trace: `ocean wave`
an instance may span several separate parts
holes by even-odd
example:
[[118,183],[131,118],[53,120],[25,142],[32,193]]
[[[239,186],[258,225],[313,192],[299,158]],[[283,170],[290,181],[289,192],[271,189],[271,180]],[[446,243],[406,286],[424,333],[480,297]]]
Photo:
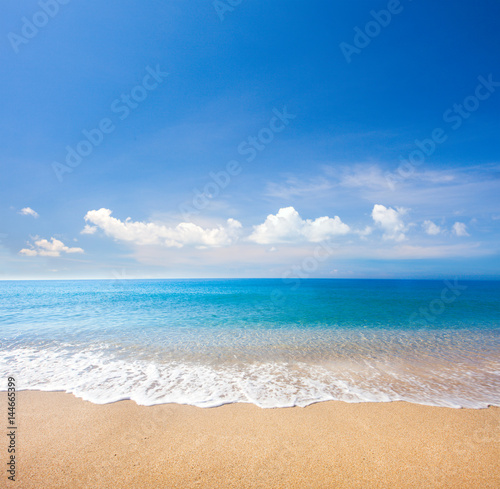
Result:
[[475,360],[467,363],[451,361],[437,364],[370,358],[349,362],[345,359],[317,364],[304,362],[236,361],[210,364],[192,360],[144,359],[134,355],[132,351],[118,351],[104,343],[91,346],[73,345],[68,344],[41,348],[31,347],[17,347],[0,351],[0,377],[15,376],[20,389],[69,392],[85,400],[100,404],[130,399],[141,405],[169,403],[187,404],[202,407],[214,407],[229,403],[241,402],[252,403],[263,408],[305,406],[317,402],[335,400],[353,403],[403,401],[436,406],[482,408],[492,405],[500,406],[500,363],[490,359]]

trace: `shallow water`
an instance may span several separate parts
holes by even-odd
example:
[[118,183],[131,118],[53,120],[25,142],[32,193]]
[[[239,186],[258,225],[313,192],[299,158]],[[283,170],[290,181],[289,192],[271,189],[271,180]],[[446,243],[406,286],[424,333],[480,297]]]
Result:
[[299,281],[267,280],[145,280],[0,282],[0,379],[14,374],[20,389],[63,390],[99,404],[128,398],[145,405],[172,402],[208,407],[234,402],[251,402],[262,407],[301,406],[324,400],[342,400],[350,402],[403,400],[431,405],[478,408],[500,404],[500,282],[372,280],[303,280]]

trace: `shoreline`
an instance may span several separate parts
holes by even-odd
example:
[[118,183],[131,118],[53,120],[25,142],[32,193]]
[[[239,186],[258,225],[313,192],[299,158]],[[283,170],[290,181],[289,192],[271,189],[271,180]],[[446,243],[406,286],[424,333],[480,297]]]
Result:
[[[263,409],[249,403],[237,403],[208,408],[177,404],[139,405],[129,399],[107,404],[93,404],[68,393],[24,390],[17,392],[17,484],[24,488],[171,488],[212,487],[231,488],[278,487],[343,488],[500,487],[500,407],[490,407],[483,409],[433,407],[399,401],[386,402],[348,403],[341,401],[325,401],[302,407]],[[7,414],[7,392],[0,392],[0,407]],[[6,444],[1,459],[7,460]]]
[[[269,407],[261,406],[251,401],[228,401],[221,404],[204,406],[180,402],[160,402],[152,404],[140,404],[134,399],[130,398],[126,398],[103,402],[96,402],[85,398],[72,392],[61,389],[59,390],[46,390],[26,388],[24,389],[16,389],[16,393],[24,392],[35,393],[45,393],[49,394],[54,393],[69,395],[81,401],[86,402],[98,406],[109,405],[124,402],[131,402],[139,407],[143,407],[148,408],[157,406],[168,405],[188,406],[200,409],[216,409],[224,406],[237,405],[252,405],[260,409],[268,410],[281,409],[304,409],[316,404],[329,403],[341,403],[349,405],[364,404],[385,404],[400,403],[433,408],[442,408],[456,410],[482,410],[492,408],[500,409],[500,405],[490,404],[478,407],[441,405],[432,404],[423,402],[411,401],[402,399],[388,400],[376,400],[348,401],[337,399],[315,400],[306,405],[280,406],[273,406]],[[7,393],[7,391],[0,390],[0,396]]]

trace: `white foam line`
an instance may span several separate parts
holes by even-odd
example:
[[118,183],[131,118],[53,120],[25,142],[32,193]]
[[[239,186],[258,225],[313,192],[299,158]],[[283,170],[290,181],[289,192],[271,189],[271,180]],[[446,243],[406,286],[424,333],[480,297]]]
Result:
[[[19,348],[9,351],[0,351],[0,377],[15,375],[22,389],[69,392],[87,401],[102,404],[130,399],[141,405],[151,405],[167,403],[187,404],[202,407],[212,407],[239,402],[252,403],[263,408],[306,406],[320,401],[337,400],[353,403],[404,401],[433,406],[483,408],[492,405],[500,406],[500,381],[484,386],[485,382],[477,382],[477,373],[473,376],[453,370],[434,373],[432,377],[433,385],[426,385],[426,378],[405,371],[383,372],[379,365],[375,372],[369,363],[364,370],[357,369],[354,378],[345,366],[336,370],[304,363],[285,363],[271,362],[240,365],[222,365],[215,367],[192,362],[173,362],[160,364],[143,360],[126,360],[123,354],[117,357],[101,346],[91,350],[76,352],[74,348],[54,348],[41,351],[34,348]],[[454,390],[448,391],[446,382],[453,378]],[[387,384],[388,377],[398,384]]]

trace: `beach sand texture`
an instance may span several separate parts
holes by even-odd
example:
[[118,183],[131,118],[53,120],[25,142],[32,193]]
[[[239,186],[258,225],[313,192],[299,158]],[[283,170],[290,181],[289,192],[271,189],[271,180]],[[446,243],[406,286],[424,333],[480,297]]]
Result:
[[[25,489],[88,488],[446,488],[500,488],[500,407],[478,410],[431,407],[400,402],[347,404],[342,402],[323,402],[303,408],[262,409],[251,404],[232,404],[210,409],[171,404],[145,407],[128,400],[100,406],[61,392],[20,391],[17,398],[18,425],[17,456],[17,482],[11,486]],[[0,398],[6,412],[6,393],[2,392]]]

